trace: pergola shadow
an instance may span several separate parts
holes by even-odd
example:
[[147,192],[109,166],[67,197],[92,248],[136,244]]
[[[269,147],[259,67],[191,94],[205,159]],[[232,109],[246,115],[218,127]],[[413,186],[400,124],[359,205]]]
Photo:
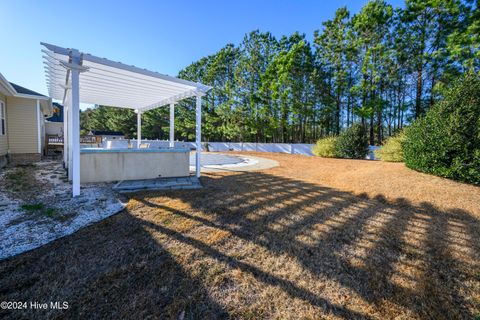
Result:
[[[286,255],[298,261],[308,273],[319,279],[328,279],[358,296],[364,303],[374,307],[376,314],[385,315],[389,312],[387,305],[395,305],[413,316],[423,318],[472,318],[473,303],[465,295],[465,279],[474,280],[480,253],[477,240],[480,233],[479,221],[468,213],[459,209],[443,211],[427,203],[416,206],[401,198],[394,203],[387,202],[381,195],[372,199],[304,182],[262,173],[245,172],[233,175],[212,175],[202,178],[205,189],[189,193],[181,192],[167,195],[172,198],[188,203],[190,210],[179,210],[164,204],[155,202],[155,194],[138,194],[133,197],[148,207],[152,207],[195,222],[210,229],[227,231],[231,236],[223,241],[243,241],[267,250],[272,256]],[[254,276],[258,281],[281,288],[292,297],[302,299],[326,312],[345,318],[369,318],[367,314],[359,313],[334,302],[319,297],[307,288],[301,288],[293,281],[277,276],[258,266],[242,262],[242,258],[205,244],[189,236],[163,225],[145,222],[148,226],[223,263],[240,269]]]
[[[202,319],[301,317],[306,309],[313,318],[370,319],[387,318],[472,319],[476,314],[475,295],[480,285],[478,276],[480,248],[479,241],[479,220],[461,209],[441,210],[427,203],[415,206],[403,198],[391,203],[380,196],[372,199],[298,180],[257,172],[232,174],[210,174],[203,178],[204,189],[161,192],[144,192],[133,194],[126,210],[119,214],[67,237],[0,263],[0,297],[6,301],[69,301],[69,308],[65,310],[0,310],[0,317],[8,319],[25,318],[131,318]],[[240,278],[230,277],[241,272]]]
[[[21,301],[46,303],[50,306],[46,309],[24,308],[20,310],[0,309],[0,318],[5,319],[177,319],[182,315],[187,315],[184,319],[223,319],[228,317],[227,311],[209,296],[208,289],[199,279],[191,276],[164,245],[147,232],[142,220],[125,212],[119,214],[70,236],[55,241],[38,249],[4,261],[0,261],[0,293],[1,301]],[[68,309],[51,309],[50,302],[68,302]]]

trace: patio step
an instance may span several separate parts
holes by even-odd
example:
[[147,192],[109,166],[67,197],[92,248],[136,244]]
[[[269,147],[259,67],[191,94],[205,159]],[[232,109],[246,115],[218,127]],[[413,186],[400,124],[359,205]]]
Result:
[[202,186],[198,178],[193,176],[189,177],[167,178],[146,179],[140,180],[127,180],[118,182],[112,189],[119,192],[132,192],[146,190],[164,190],[187,189],[194,189],[201,188]]

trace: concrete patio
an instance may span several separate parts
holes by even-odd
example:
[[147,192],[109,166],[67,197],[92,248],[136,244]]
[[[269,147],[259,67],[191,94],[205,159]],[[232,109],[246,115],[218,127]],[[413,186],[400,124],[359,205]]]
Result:
[[147,179],[135,180],[121,181],[116,184],[113,188],[115,191],[124,193],[127,192],[132,192],[146,190],[166,190],[189,189],[194,189],[201,188],[202,186],[199,179],[193,175],[189,177],[167,178]]

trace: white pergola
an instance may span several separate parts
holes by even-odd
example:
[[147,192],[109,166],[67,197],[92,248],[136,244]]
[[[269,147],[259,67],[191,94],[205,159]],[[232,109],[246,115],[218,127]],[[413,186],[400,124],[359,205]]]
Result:
[[134,109],[137,114],[137,148],[141,142],[141,116],[143,112],[166,105],[170,105],[170,147],[174,147],[174,105],[180,100],[191,97],[196,97],[196,176],[200,178],[201,136],[201,97],[206,94],[211,87],[201,84],[165,75],[137,67],[83,53],[75,49],[64,48],[41,42],[46,75],[48,91],[51,98],[64,101],[64,162],[68,169],[69,177],[72,181],[72,192],[74,197],[80,194],[80,123],[79,118],[80,112],[79,103],[87,103]]

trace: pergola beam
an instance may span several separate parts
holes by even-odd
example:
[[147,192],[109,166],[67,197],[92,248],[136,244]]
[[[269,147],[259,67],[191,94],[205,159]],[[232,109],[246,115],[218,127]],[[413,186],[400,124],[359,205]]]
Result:
[[147,111],[153,109],[172,103],[176,103],[181,100],[195,96],[202,96],[205,94],[196,90],[188,90],[190,91],[183,92],[179,94],[159,101],[151,105],[141,108],[142,111]]

